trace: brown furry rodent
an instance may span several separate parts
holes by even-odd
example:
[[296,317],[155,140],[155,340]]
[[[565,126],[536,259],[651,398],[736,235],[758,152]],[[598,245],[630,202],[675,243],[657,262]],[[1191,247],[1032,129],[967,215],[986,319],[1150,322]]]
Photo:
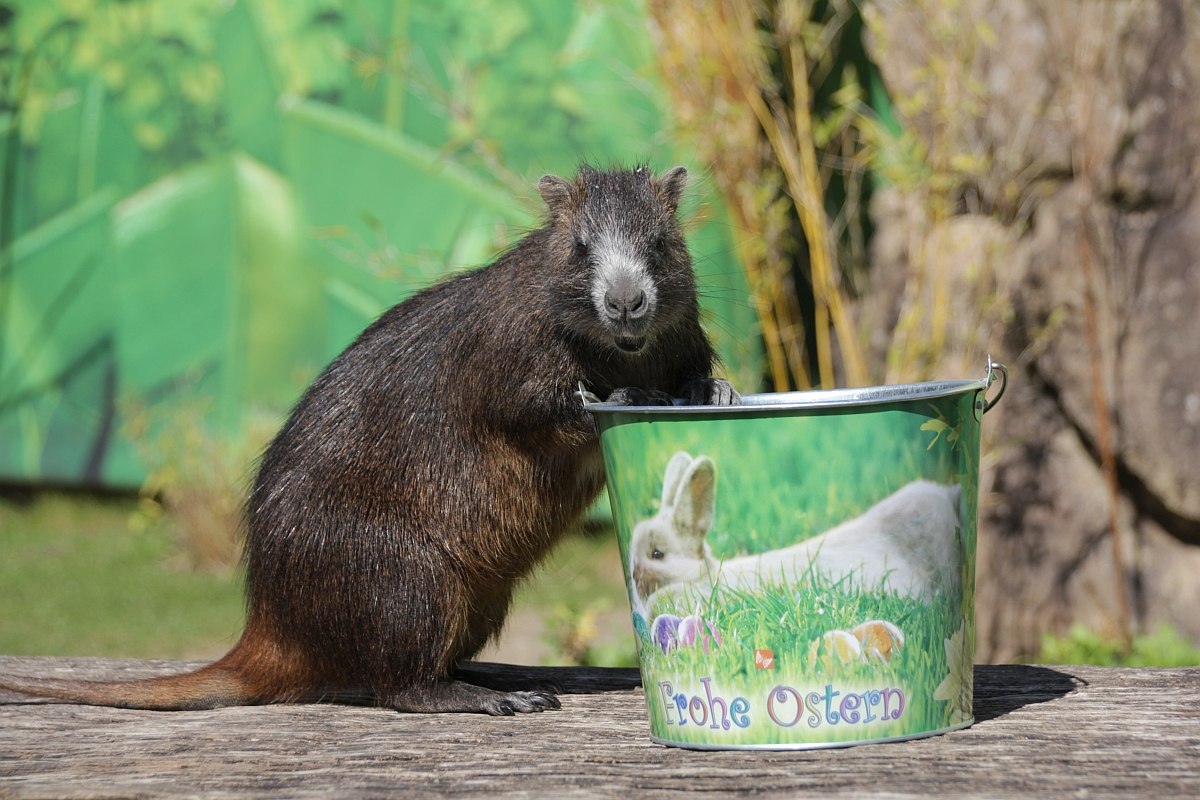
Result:
[[693,403],[738,402],[730,384],[710,377],[715,353],[701,328],[692,264],[675,214],[687,173],[680,167],[654,178],[648,169],[601,171],[583,166],[574,182],[546,175],[538,186],[549,210],[548,220],[490,265],[433,286],[384,313],[315,380],[265,452],[247,506],[247,626],[233,650],[213,664],[183,675],[123,683],[2,678],[0,688],[87,704],[167,710],[318,700],[369,702],[403,711],[511,714],[559,706],[548,691],[512,691],[468,683],[460,664],[500,631],[516,586],[598,494],[605,479],[592,419],[582,406],[579,387],[616,402],[651,404],[680,393]]

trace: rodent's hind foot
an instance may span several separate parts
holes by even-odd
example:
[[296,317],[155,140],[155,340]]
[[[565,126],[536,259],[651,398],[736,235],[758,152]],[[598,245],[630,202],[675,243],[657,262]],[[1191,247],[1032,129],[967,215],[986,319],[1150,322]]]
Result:
[[718,378],[698,378],[688,382],[681,387],[680,394],[686,401],[687,405],[741,405],[741,396],[729,381]]
[[561,709],[561,703],[555,695],[544,691],[516,691],[505,693],[497,693],[496,703],[487,705],[485,713],[497,716],[510,716],[520,713],[540,712],[549,709]]
[[530,713],[562,707],[559,701],[552,693],[544,691],[499,691],[456,680],[449,680],[411,687],[382,704],[397,711],[415,713],[482,713],[494,716],[510,716],[520,713]]

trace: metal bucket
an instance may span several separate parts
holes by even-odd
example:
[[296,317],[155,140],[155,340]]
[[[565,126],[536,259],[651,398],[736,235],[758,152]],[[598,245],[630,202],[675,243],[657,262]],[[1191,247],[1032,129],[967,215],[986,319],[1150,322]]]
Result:
[[856,389],[749,395],[739,407],[630,407],[588,404],[599,432],[631,607],[653,740],[693,748],[807,749],[901,740],[938,734],[972,725],[975,568],[980,422],[1004,391],[1008,371],[989,360],[985,378]]

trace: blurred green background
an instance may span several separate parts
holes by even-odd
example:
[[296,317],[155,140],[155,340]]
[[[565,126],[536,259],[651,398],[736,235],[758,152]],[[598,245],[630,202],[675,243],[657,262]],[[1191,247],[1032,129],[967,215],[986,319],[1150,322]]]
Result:
[[131,488],[163,465],[161,437],[198,425],[213,435],[241,440],[252,418],[280,416],[312,377],[382,310],[444,275],[484,263],[538,222],[542,210],[533,185],[544,172],[571,173],[581,158],[602,164],[647,161],[660,169],[682,162],[696,172],[687,213],[710,325],[727,363],[753,386],[760,373],[756,328],[719,199],[687,152],[668,137],[667,107],[640,3],[359,0],[332,3],[319,0],[38,0],[0,4],[5,111],[0,115],[3,259],[0,269],[0,480]]
[[[959,3],[914,4],[953,23],[935,28],[917,92],[892,99],[870,57],[887,57],[886,42],[864,47],[872,18],[877,37],[900,10],[852,0],[754,4],[610,0],[0,0],[0,653],[210,657],[221,653],[240,628],[237,528],[241,498],[256,456],[312,376],[379,312],[442,276],[485,263],[538,222],[542,206],[533,185],[543,172],[571,173],[579,160],[688,166],[693,174],[685,207],[707,325],[738,388],[754,391],[769,373],[774,389],[944,377],[959,344],[946,326],[960,315],[926,315],[924,294],[906,295],[906,314],[888,317],[900,284],[879,282],[880,305],[870,303],[872,195],[887,180],[921,202],[916,219],[962,222],[958,201],[993,183],[988,149],[968,136],[987,108],[1008,108],[972,82],[974,48],[1007,48],[983,19],[964,31]],[[491,655],[531,663],[630,663],[633,648],[620,569],[612,537],[570,537],[519,596],[506,637],[524,644]],[[1120,646],[1074,627],[1042,642],[1047,659],[1195,663],[1197,649],[1166,627]],[[917,286],[936,264],[917,256],[900,268]],[[981,363],[988,336],[969,341],[967,364]],[[1011,305],[1002,297],[981,307],[1006,320]],[[813,253],[832,258],[821,278]],[[932,107],[936,125],[914,125]],[[927,278],[936,289],[954,273]],[[969,276],[990,297],[989,281]]]
[[[473,0],[26,0],[0,3],[0,485],[9,487],[0,504],[0,653],[212,657],[224,651],[240,627],[237,531],[241,498],[258,453],[314,375],[381,311],[441,277],[485,263],[539,222],[543,210],[534,186],[543,173],[572,174],[578,162],[689,166],[693,176],[684,208],[707,324],[738,385],[754,388],[761,379],[761,341],[718,190],[673,131],[643,3]],[[500,659],[555,662],[632,663],[620,566],[610,539],[572,538],[523,593]]]

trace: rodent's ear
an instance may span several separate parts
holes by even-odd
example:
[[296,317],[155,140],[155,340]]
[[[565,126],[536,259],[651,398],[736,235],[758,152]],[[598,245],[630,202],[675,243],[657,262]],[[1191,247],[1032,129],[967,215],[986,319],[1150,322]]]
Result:
[[685,167],[677,166],[666,172],[657,181],[659,198],[673,212],[677,209],[688,179],[688,173]]
[[550,211],[554,214],[569,201],[572,195],[574,188],[570,182],[555,175],[547,174],[540,179],[538,185],[539,192]]

